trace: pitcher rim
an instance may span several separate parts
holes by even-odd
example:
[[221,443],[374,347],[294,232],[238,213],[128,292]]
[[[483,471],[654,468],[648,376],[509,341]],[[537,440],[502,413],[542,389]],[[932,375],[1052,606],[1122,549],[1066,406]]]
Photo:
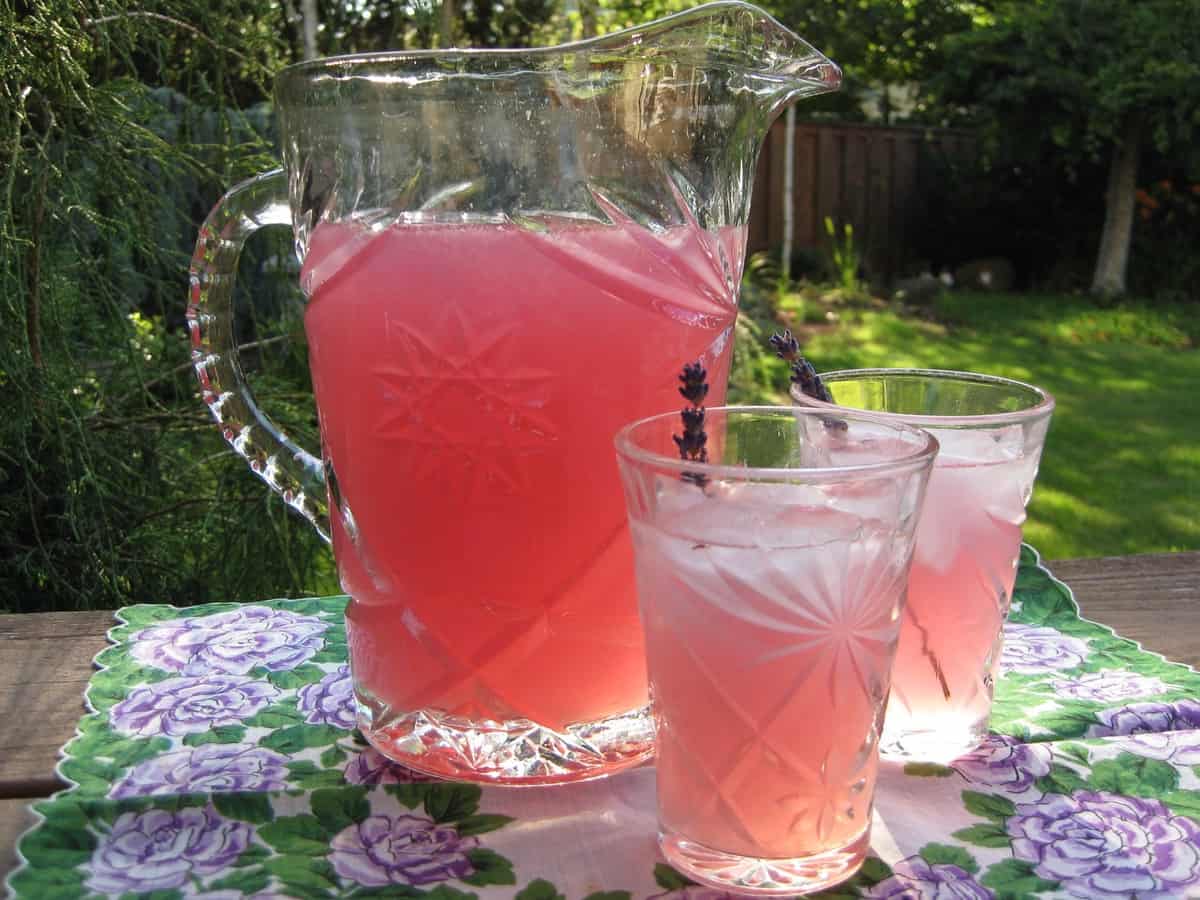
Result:
[[[691,18],[702,12],[721,9],[749,11],[811,49],[824,63],[837,71],[840,79],[840,68],[825,54],[765,10],[743,0],[716,0],[667,15],[642,24],[634,25],[601,35],[544,47],[510,48],[451,47],[435,49],[405,50],[387,50],[333,55],[293,63],[279,70],[273,78],[277,86],[286,80],[331,68],[425,59],[463,57],[474,59],[502,58],[518,58],[524,56],[544,57],[574,53],[608,43],[614,39],[645,29],[651,25],[660,26],[677,20]],[[831,85],[828,90],[835,90],[838,85]]]

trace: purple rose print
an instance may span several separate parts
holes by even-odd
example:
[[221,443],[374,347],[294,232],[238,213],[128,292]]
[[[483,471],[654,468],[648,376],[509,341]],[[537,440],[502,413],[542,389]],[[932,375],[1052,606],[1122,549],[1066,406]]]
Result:
[[1169,732],[1165,733],[1145,733],[1129,736],[1121,745],[1136,754],[1148,758],[1169,762],[1183,766],[1193,766],[1200,765],[1200,735],[1195,732]]
[[1087,641],[1065,635],[1053,628],[1008,622],[1004,626],[1004,640],[1000,666],[1002,672],[1033,675],[1042,674],[1049,670],[1071,669],[1081,665],[1089,654]]
[[233,725],[253,716],[279,695],[279,691],[267,682],[235,676],[173,678],[134,689],[129,695],[110,709],[111,728],[123,733],[148,737],[160,735],[181,735],[206,731],[216,726]]
[[475,869],[465,853],[479,845],[474,837],[461,837],[453,826],[437,824],[424,816],[404,815],[373,815],[359,824],[347,827],[333,838],[328,860],[339,875],[362,886],[421,885],[470,875]]
[[1174,703],[1145,702],[1101,711],[1095,714],[1102,724],[1090,726],[1087,737],[1099,737],[1136,734],[1146,732],[1156,733],[1200,729],[1200,702],[1193,700],[1182,700]]
[[1169,690],[1169,686],[1157,678],[1149,677],[1126,671],[1103,671],[1051,682],[1051,687],[1058,696],[1067,699],[1094,702],[1111,702],[1155,695]]
[[286,757],[274,751],[245,744],[206,744],[193,749],[185,748],[148,759],[138,764],[113,787],[108,796],[116,799],[161,794],[170,794],[281,790],[287,787]]
[[138,661],[162,670],[189,676],[213,674],[245,675],[257,665],[272,671],[289,670],[305,662],[320,650],[328,624],[319,618],[260,606],[248,606],[239,609],[208,616],[172,620],[138,631],[131,640],[130,653]]
[[160,810],[124,813],[115,820],[109,833],[102,835],[90,861],[86,884],[92,891],[113,896],[179,888],[195,877],[212,875],[231,865],[248,846],[252,832],[250,825],[224,819],[211,806],[171,812]]
[[930,864],[918,855],[902,860],[892,867],[893,875],[865,891],[862,896],[879,900],[989,900],[994,896],[992,892],[978,883],[972,875],[958,866],[950,864]]
[[1071,795],[1049,794],[1035,803],[1017,805],[1016,814],[1005,820],[1014,856],[1032,864],[1038,877],[1061,882],[1062,889],[1074,896],[1116,900],[1161,898],[1187,896],[1200,882],[1200,825],[1186,817],[1172,815],[1160,801],[1092,791],[1078,791]]
[[346,766],[343,774],[347,783],[357,785],[377,785],[430,782],[436,779],[405,767],[388,759],[372,747],[367,747],[352,758]]
[[950,763],[957,773],[968,781],[1011,794],[1021,794],[1030,789],[1036,779],[1049,773],[1052,754],[1050,746],[1046,744],[1025,744],[1006,736],[992,735],[973,751]]
[[343,665],[326,674],[318,683],[303,686],[298,693],[298,704],[300,711],[306,714],[305,721],[310,724],[325,724],[348,730],[356,728],[356,710],[352,679],[347,665]]

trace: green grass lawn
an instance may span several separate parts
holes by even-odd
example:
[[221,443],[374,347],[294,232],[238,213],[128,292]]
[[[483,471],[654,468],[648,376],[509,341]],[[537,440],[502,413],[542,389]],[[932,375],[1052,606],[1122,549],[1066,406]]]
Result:
[[1061,296],[956,294],[944,296],[934,304],[932,321],[887,309],[845,310],[836,329],[803,336],[804,352],[820,371],[852,367],[909,366],[963,369],[1011,377],[1039,385],[1054,394],[1057,404],[1024,534],[1049,559],[1200,549],[1200,334],[1200,308],[1121,306],[1101,309],[1087,299]]

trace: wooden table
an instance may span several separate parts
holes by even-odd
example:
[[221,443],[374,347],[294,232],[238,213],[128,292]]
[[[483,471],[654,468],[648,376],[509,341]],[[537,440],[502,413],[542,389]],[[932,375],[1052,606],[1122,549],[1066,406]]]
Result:
[[[32,799],[47,796],[62,786],[54,773],[58,749],[73,736],[75,725],[83,713],[82,697],[92,670],[91,661],[106,645],[105,632],[113,623],[112,611],[0,616],[0,879],[15,865],[15,840],[34,820],[27,808]],[[1200,552],[1059,561],[1047,564],[1054,574],[1072,587],[1084,615],[1172,659],[1200,668]]]

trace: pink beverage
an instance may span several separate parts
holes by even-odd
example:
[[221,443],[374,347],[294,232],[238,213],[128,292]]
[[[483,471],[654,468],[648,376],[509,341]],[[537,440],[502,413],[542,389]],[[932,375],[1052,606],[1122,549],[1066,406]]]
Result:
[[[994,459],[953,456],[944,451],[936,460],[927,491],[925,509],[919,528],[883,741],[884,751],[943,762],[975,747],[986,735],[1002,642],[1002,625],[1009,611],[1027,501],[1036,473],[1036,458]],[[952,454],[956,436],[939,435]],[[997,443],[982,435],[994,452]]]
[[878,750],[918,514],[937,443],[926,433],[850,415],[835,423],[823,414],[784,407],[729,407],[706,410],[704,425],[712,463],[704,465],[670,459],[668,429],[680,429],[679,414],[653,417],[623,428],[616,440],[632,528],[657,740],[656,776],[661,848],[669,862],[705,884],[759,893],[794,894],[829,886],[855,873],[868,848]]
[[[629,765],[651,752],[649,733],[621,732],[647,702],[643,644],[636,607],[632,556],[611,440],[619,425],[635,417],[680,406],[677,375],[684,361],[703,359],[710,368],[714,403],[722,398],[728,372],[744,234],[732,228],[719,237],[684,226],[658,234],[632,225],[555,225],[542,232],[500,224],[400,224],[378,230],[328,223],[316,228],[301,278],[311,297],[305,319],[331,497],[332,536],[342,584],[352,598],[346,617],[362,730],[386,755],[438,775],[488,779],[488,763],[464,736],[481,726],[499,741],[540,728],[565,741],[586,736],[592,775]],[[578,778],[578,773],[543,768],[517,780],[533,784]]]
[[942,762],[972,751],[986,736],[1003,635],[1002,628],[1010,606],[1026,506],[1031,496],[1054,405],[1053,397],[1035,386],[990,375],[942,370],[864,369],[826,373],[821,376],[836,405],[816,401],[792,387],[793,401],[834,414],[846,410],[867,411],[885,421],[924,428],[941,442],[918,531],[908,595],[881,748],[882,755]]
[[[877,763],[876,743],[883,716],[903,594],[902,563],[886,551],[894,529],[844,513],[805,506],[793,507],[769,530],[731,529],[729,505],[707,504],[725,522],[707,523],[703,506],[653,527],[635,523],[648,657],[657,718],[658,805],[662,829],[702,846],[750,858],[789,859],[866,844]],[[787,487],[751,486],[751,492],[777,494],[745,503],[776,503]]]

